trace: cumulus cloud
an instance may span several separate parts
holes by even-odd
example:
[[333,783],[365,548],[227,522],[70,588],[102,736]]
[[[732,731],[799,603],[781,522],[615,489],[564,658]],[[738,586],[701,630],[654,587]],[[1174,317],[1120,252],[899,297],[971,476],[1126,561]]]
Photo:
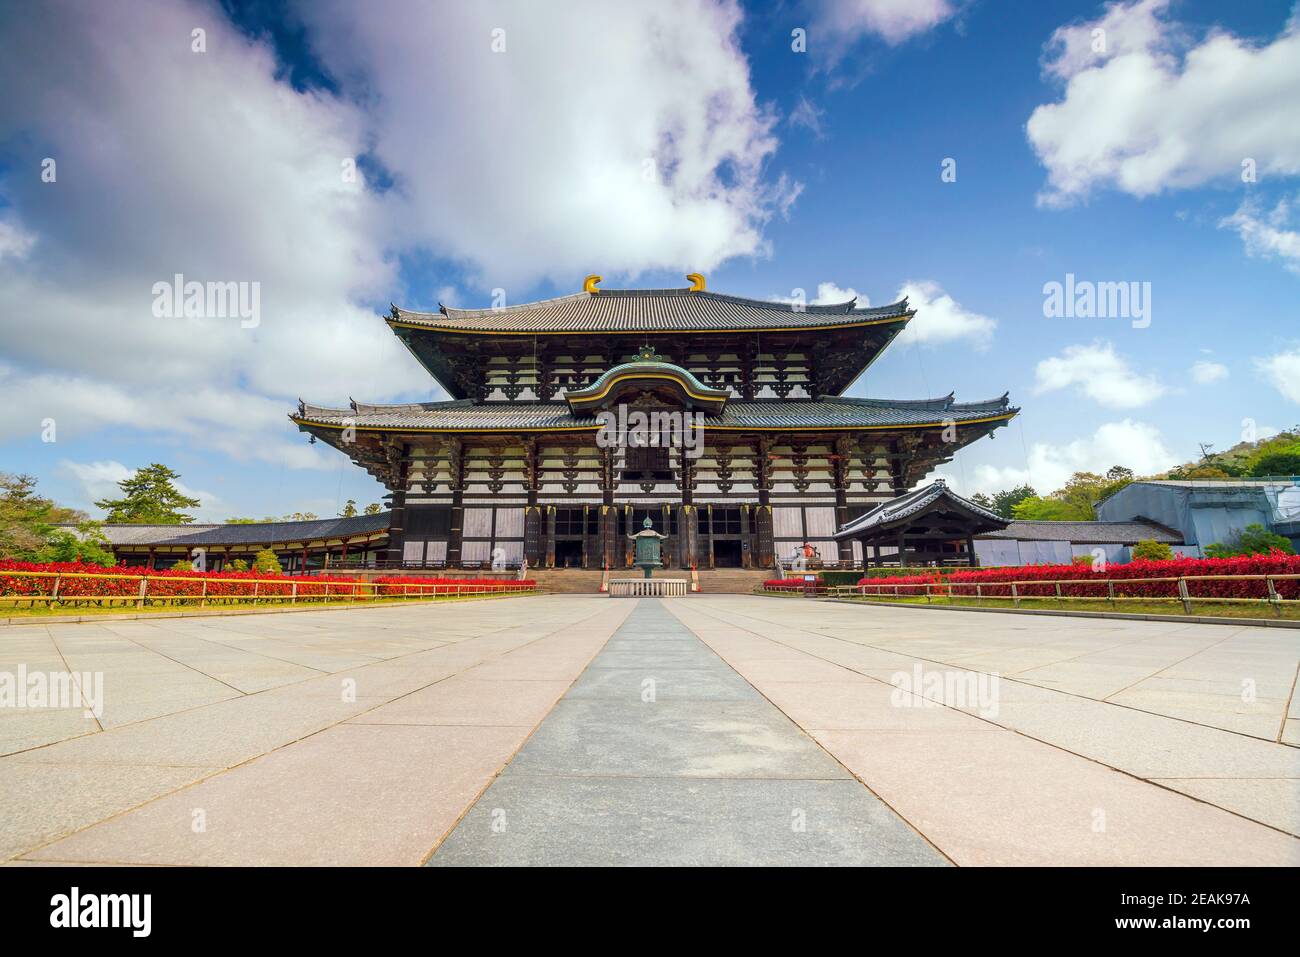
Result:
[[1278,117],[1295,116],[1296,90],[1300,88],[1300,17],[1293,17],[1278,37],[1258,44],[1217,29],[1196,42],[1166,17],[1169,0],[1138,0],[1111,4],[1100,19],[1058,28],[1048,46],[1044,72],[1065,84],[1061,101],[1037,106],[1027,124],[1028,139],[1048,172],[1048,186],[1039,199],[1046,205],[1066,205],[1086,196],[1095,185],[1112,186],[1138,197],[1242,174],[1243,162],[1252,161],[1257,175],[1300,173],[1300,122],[1278,122]]
[[1291,272],[1300,274],[1300,230],[1291,227],[1296,212],[1295,201],[1287,199],[1282,200],[1266,213],[1261,212],[1258,201],[1249,198],[1235,213],[1221,220],[1218,226],[1235,230],[1241,237],[1248,255],[1266,259],[1278,260]]
[[[61,470],[73,477],[78,483],[87,502],[110,498],[118,498],[121,494],[120,482],[134,474],[135,470],[115,460],[99,461],[84,463],[65,460],[60,463]],[[200,520],[219,520],[212,517],[223,512],[224,504],[215,493],[189,487],[177,479],[173,483],[181,494],[200,501],[200,506],[191,511]]]
[[[930,346],[958,340],[968,341],[978,349],[987,348],[997,324],[995,320],[964,308],[949,295],[933,279],[906,282],[889,301],[909,300],[909,307],[918,311],[897,339],[898,344],[912,343]],[[856,299],[856,309],[871,306],[871,298],[852,287],[840,287],[835,281],[825,281],[818,284],[816,297],[805,301],[812,305],[838,304]],[[797,300],[792,296],[772,296],[773,301],[792,302]]]
[[[0,145],[0,315],[0,386],[7,411],[0,434],[36,434],[44,418],[55,418],[61,438],[115,426],[189,441],[243,459],[320,469],[338,461],[306,445],[284,418],[298,396],[326,403],[441,397],[438,389],[377,317],[373,304],[402,298],[396,264],[401,254],[431,252],[456,260],[465,276],[504,286],[545,275],[574,280],[595,268],[632,273],[661,266],[707,269],[729,257],[764,254],[763,224],[794,202],[798,185],[769,174],[775,119],[756,104],[736,35],[741,14],[735,4],[572,4],[559,11],[530,3],[392,7],[378,18],[347,4],[303,6],[313,39],[340,92],[292,89],[268,44],[236,31],[217,4],[188,0],[89,5],[55,1],[30,8],[0,7]],[[180,274],[188,281],[257,283],[261,322],[248,329],[235,319],[159,318],[153,314],[154,285]],[[359,158],[376,158],[392,188],[378,188],[353,168]],[[191,30],[206,30],[206,53],[191,52]],[[492,53],[493,28],[505,29],[506,53]],[[54,182],[40,179],[46,159],[54,160]]]
[[930,346],[960,340],[969,342],[979,349],[987,348],[996,325],[995,320],[965,308],[943,290],[939,283],[929,280],[906,282],[895,296],[895,300],[906,298],[917,313],[897,339],[900,344],[913,343]]
[[1153,426],[1126,418],[1121,421],[1103,424],[1093,434],[1062,444],[1036,442],[1030,447],[1026,468],[979,465],[967,479],[966,492],[992,492],[1028,483],[1040,494],[1047,494],[1064,486],[1073,473],[1083,471],[1104,474],[1111,466],[1120,465],[1131,469],[1138,475],[1158,474],[1177,464],[1179,460],[1167,447],[1158,429]]
[[1300,403],[1300,347],[1287,351],[1283,351],[1273,356],[1256,360],[1257,367],[1269,382],[1289,401]]
[[524,2],[389,6],[381,18],[363,5],[336,0],[301,7],[317,51],[349,91],[364,92],[374,154],[395,178],[403,207],[393,223],[404,240],[469,263],[484,285],[504,287],[548,276],[574,285],[590,271],[631,275],[653,268],[708,270],[727,258],[767,254],[762,225],[788,203],[798,186],[765,168],[777,148],[774,115],[758,106],[736,34],[742,17],[737,3],[689,0],[668,4],[645,0],[616,4],[585,0],[555,6]]
[[1102,405],[1115,408],[1133,408],[1148,404],[1168,391],[1155,377],[1136,372],[1125,359],[1116,353],[1110,342],[1095,342],[1091,344],[1067,347],[1061,354],[1040,361],[1036,367],[1035,391],[1040,394],[1072,387]]
[[1223,364],[1207,360],[1199,360],[1193,364],[1189,371],[1193,381],[1199,384],[1210,384],[1229,377],[1229,369]]
[[948,0],[814,0],[812,7],[815,16],[813,38],[825,36],[835,45],[837,53],[863,37],[873,35],[892,45],[901,43],[946,21],[958,12],[959,5]]

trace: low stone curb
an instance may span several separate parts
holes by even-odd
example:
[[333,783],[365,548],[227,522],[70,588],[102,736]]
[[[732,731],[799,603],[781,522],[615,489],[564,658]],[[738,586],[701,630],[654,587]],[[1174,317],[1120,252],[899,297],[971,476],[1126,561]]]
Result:
[[1153,615],[1116,612],[1101,612],[1071,611],[1055,609],[1033,609],[997,608],[935,604],[908,604],[837,598],[822,598],[814,600],[860,605],[928,610],[963,611],[1048,616],[1093,618],[1205,624],[1220,624],[1265,627],[1300,628],[1300,621],[1212,616],[1180,615]]

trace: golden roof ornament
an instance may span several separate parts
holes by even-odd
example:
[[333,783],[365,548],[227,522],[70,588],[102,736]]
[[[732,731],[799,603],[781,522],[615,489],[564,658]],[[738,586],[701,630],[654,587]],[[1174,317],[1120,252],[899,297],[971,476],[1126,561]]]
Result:
[[699,273],[687,274],[685,278],[691,282],[689,291],[696,292],[701,292],[706,290],[706,281],[704,275]]
[[583,291],[590,294],[598,294],[600,290],[597,287],[602,280],[602,276],[595,274],[591,274],[586,277],[583,284]]

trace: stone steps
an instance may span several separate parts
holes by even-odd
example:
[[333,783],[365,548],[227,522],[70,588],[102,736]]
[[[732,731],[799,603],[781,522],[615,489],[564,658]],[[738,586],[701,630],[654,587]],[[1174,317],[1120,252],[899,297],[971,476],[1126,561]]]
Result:
[[[556,594],[588,594],[599,593],[602,571],[589,569],[540,569],[530,568],[527,577],[537,582],[539,591]],[[774,572],[758,569],[707,569],[698,571],[701,593],[749,594],[765,580],[772,577]],[[691,579],[690,569],[655,570],[654,577]],[[611,577],[625,578],[640,577],[640,571],[635,568],[612,571]]]

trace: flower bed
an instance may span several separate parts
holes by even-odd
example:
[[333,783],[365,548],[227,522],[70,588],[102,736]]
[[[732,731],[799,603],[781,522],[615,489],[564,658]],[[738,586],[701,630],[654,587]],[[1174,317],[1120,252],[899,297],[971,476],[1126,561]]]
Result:
[[[978,583],[982,597],[1011,597],[1010,583],[1060,581],[1061,597],[1107,597],[1107,581],[1115,583],[1114,594],[1119,597],[1179,598],[1178,578],[1186,579],[1190,598],[1269,598],[1267,580],[1243,576],[1300,575],[1300,557],[1276,552],[1267,555],[1244,556],[1222,559],[1201,559],[1185,558],[1161,561],[1135,561],[1124,564],[1111,564],[1096,572],[1089,564],[1021,566],[953,572],[941,578],[937,575],[861,579],[858,585],[879,586],[935,584],[932,595],[973,596]],[[1056,584],[1021,584],[1016,587],[1019,597],[1056,597]],[[1300,579],[1278,579],[1273,583],[1279,598],[1300,599]],[[900,593],[925,594],[925,588],[903,588]],[[1160,581],[1140,581],[1135,579],[1169,579]],[[962,585],[955,588],[943,585]]]
[[[69,604],[81,602],[103,605],[142,601],[146,604],[192,603],[219,604],[271,601],[362,601],[389,598],[413,598],[446,595],[499,594],[533,590],[536,582],[391,576],[369,579],[332,575],[292,576],[250,570],[213,572],[120,566],[112,569],[79,563],[31,563],[2,560],[0,570],[0,598],[8,599],[2,605],[15,605],[15,600],[32,599],[34,604]],[[148,583],[142,600],[141,582]]]
[[794,590],[818,592],[824,592],[827,586],[820,578],[815,581],[806,581],[801,578],[788,578],[784,579],[771,579],[764,581],[764,589],[775,591],[789,591]]

